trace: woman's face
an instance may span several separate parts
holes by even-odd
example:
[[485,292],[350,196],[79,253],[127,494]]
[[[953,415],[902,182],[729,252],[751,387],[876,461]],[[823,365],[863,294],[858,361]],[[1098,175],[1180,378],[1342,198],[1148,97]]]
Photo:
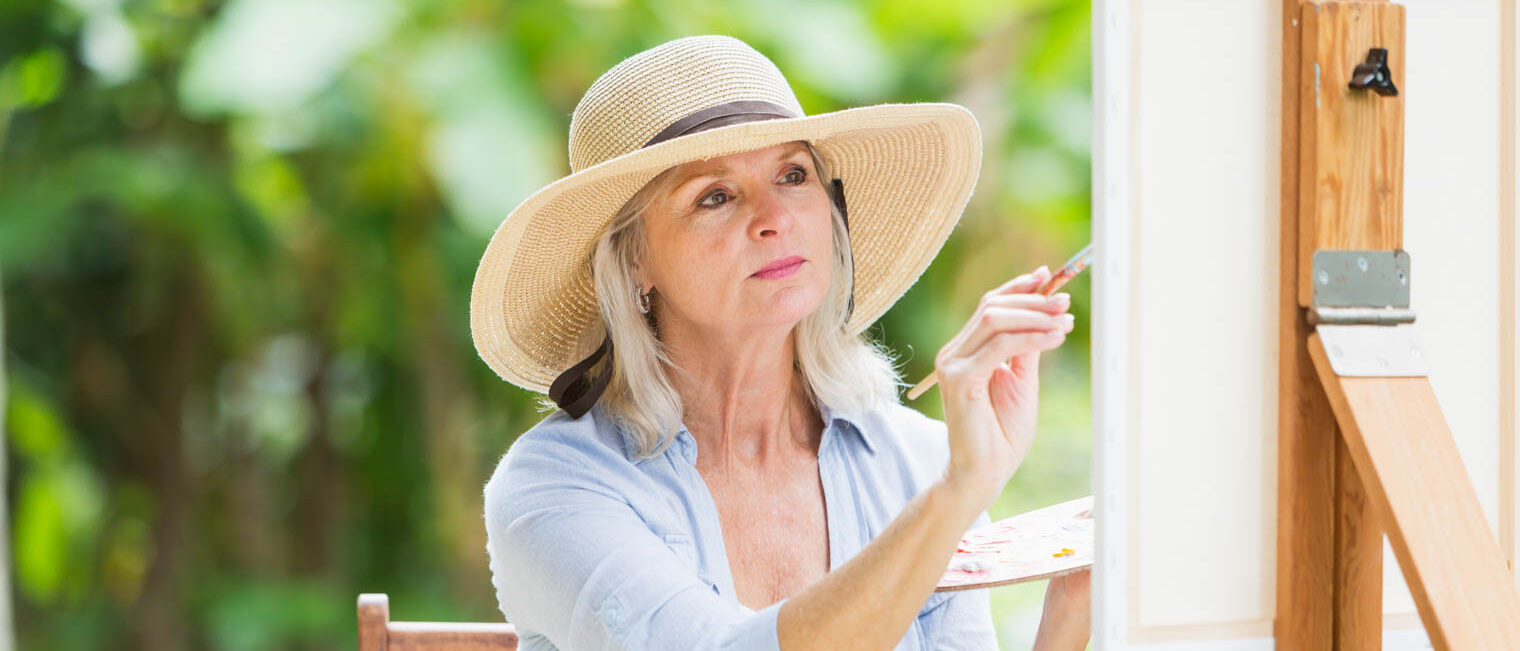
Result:
[[662,331],[679,321],[720,336],[756,328],[791,327],[817,308],[827,295],[833,249],[830,202],[805,145],[800,141],[679,166],[670,190],[655,199],[644,216],[649,251],[638,273],[641,283],[657,291]]

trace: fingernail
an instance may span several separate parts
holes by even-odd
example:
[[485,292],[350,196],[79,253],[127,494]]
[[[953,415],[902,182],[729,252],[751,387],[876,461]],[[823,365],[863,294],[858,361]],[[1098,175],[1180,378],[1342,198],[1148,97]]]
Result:
[[1048,274],[1049,272],[1048,265],[1041,265],[1035,272],[1038,273],[1043,272]]
[[1070,295],[1066,293],[1057,293],[1048,297],[1048,301],[1052,304],[1061,305],[1068,305],[1070,301]]
[[1066,313],[1059,316],[1066,324],[1070,325],[1074,324],[1075,316],[1070,313]]

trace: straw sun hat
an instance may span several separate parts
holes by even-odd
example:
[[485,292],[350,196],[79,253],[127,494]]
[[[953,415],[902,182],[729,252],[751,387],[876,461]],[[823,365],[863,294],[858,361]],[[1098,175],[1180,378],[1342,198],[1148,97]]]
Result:
[[773,62],[741,41],[725,36],[694,36],[671,41],[624,59],[593,83],[574,110],[568,135],[571,173],[532,194],[504,219],[486,249],[473,282],[470,313],[473,340],[479,354],[504,380],[536,392],[546,392],[575,416],[587,409],[605,385],[611,367],[601,372],[600,386],[586,387],[588,370],[610,349],[592,282],[590,257],[603,229],[630,197],[663,170],[683,163],[765,148],[796,140],[810,141],[830,167],[833,178],[822,180],[836,204],[848,205],[847,224],[854,265],[853,307],[846,328],[856,334],[874,322],[912,285],[938,252],[971,195],[980,167],[980,128],[967,108],[947,103],[881,104],[806,116],[786,80]]

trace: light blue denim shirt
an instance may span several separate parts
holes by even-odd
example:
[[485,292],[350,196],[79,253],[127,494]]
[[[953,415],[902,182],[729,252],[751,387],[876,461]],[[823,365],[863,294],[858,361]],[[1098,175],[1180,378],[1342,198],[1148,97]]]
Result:
[[[635,442],[597,406],[576,421],[559,410],[523,434],[502,458],[485,488],[484,503],[490,568],[499,606],[507,621],[516,625],[522,650],[558,649],[778,649],[777,613],[784,600],[755,611],[737,602],[716,507],[696,467],[696,441],[684,426],[663,454],[635,461]],[[831,571],[845,563],[882,532],[911,499],[939,478],[948,460],[946,425],[903,405],[895,404],[858,416],[822,408],[825,429],[817,455],[826,509]],[[896,650],[997,649],[987,590],[932,593]],[[989,522],[984,512],[976,524]]]

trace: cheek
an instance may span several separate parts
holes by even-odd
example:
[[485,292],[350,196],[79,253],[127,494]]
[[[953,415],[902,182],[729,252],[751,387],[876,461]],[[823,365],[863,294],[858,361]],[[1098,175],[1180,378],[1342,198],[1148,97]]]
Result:
[[811,249],[816,260],[820,262],[819,266],[826,270],[833,265],[834,248],[832,218],[829,214],[825,213],[823,217],[811,223],[808,235]]
[[740,258],[725,239],[710,233],[692,232],[667,237],[659,247],[651,245],[652,258],[658,260],[654,270],[655,282],[668,299],[685,304],[699,304],[708,302],[718,293],[713,290],[719,279],[728,276],[723,272],[736,265]]

